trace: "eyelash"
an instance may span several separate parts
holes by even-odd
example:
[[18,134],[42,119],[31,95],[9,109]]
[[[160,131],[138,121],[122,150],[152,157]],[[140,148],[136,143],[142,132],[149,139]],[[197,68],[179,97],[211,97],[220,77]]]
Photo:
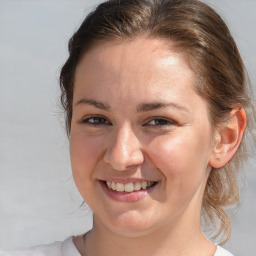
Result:
[[[175,124],[177,123],[172,120],[161,117],[152,117],[145,123],[141,126],[148,126],[156,128],[160,128],[173,125],[177,125]],[[78,122],[81,124],[85,124],[97,127],[97,126],[108,125],[113,125],[105,118],[106,117],[94,115],[96,116],[90,116],[85,118]],[[152,124],[153,120],[155,124]],[[93,122],[91,121],[94,120]]]
[[[172,120],[166,118],[160,117],[152,117],[151,119],[150,117],[150,121],[149,119],[146,124],[142,125],[145,126],[149,126],[153,127],[160,128],[168,126],[175,125],[176,123]],[[150,122],[151,122],[153,121],[156,123],[154,124],[150,124]],[[165,122],[163,123],[159,123],[159,121],[161,122]],[[158,121],[158,125],[157,123]]]
[[[85,124],[93,126],[109,125],[111,125],[111,124],[105,117],[101,116],[94,115],[96,116],[90,116],[83,119],[78,122],[81,124]],[[90,119],[93,120],[94,118],[94,122],[91,122]]]

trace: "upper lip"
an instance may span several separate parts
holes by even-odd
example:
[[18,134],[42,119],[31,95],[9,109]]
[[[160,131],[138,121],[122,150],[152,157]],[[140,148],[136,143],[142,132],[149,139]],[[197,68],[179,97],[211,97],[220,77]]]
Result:
[[126,178],[108,178],[100,179],[103,181],[107,181],[112,182],[125,184],[139,182],[145,181],[150,182],[148,181],[154,182],[158,182],[158,180],[155,180],[143,178],[134,178],[128,177]]

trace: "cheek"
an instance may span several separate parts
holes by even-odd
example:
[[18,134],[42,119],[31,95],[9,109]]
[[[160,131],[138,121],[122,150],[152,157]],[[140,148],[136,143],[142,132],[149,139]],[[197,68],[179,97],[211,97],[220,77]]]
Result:
[[194,133],[185,133],[181,136],[177,135],[173,136],[164,136],[160,138],[155,139],[150,146],[151,149],[150,154],[152,161],[159,170],[163,172],[163,174],[167,176],[172,175],[181,175],[185,174],[188,175],[193,174],[194,176],[197,172],[201,172],[206,169],[209,159],[209,149],[207,139],[203,136],[197,135],[196,137]]
[[71,164],[73,173],[75,180],[83,180],[90,175],[99,158],[102,150],[102,145],[101,141],[94,138],[90,136],[83,136],[85,135],[78,133],[74,133],[76,134],[71,134],[70,143],[70,150]]
[[207,167],[208,163],[208,157],[209,151],[202,136],[196,137],[202,139],[196,139],[192,136],[180,137],[178,136],[174,138],[164,138],[155,140],[152,145],[151,160],[161,173],[165,176],[164,185],[166,194],[171,202],[178,207],[182,207],[192,200],[192,199],[197,194],[197,190],[199,196],[195,198],[201,198],[208,175]]

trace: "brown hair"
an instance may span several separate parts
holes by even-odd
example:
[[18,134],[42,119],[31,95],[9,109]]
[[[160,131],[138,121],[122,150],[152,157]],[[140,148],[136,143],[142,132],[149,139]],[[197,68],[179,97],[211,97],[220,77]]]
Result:
[[[211,122],[215,126],[227,119],[231,109],[238,105],[246,110],[248,120],[246,134],[252,133],[252,128],[255,124],[255,109],[250,99],[247,85],[245,69],[236,45],[227,27],[221,17],[209,6],[197,0],[109,0],[99,5],[96,9],[88,15],[69,42],[69,56],[60,73],[61,101],[66,113],[66,128],[69,136],[72,116],[72,104],[74,81],[74,75],[77,65],[85,52],[97,43],[118,39],[134,38],[140,36],[165,39],[175,44],[177,51],[184,52],[196,76],[196,89],[199,94],[206,99],[209,105],[209,114]],[[222,168],[211,170],[205,189],[202,208],[203,213],[211,222],[215,231],[213,238],[222,235],[222,243],[230,237],[231,227],[230,220],[224,208],[239,202],[238,173],[247,157],[245,137],[232,160]]]

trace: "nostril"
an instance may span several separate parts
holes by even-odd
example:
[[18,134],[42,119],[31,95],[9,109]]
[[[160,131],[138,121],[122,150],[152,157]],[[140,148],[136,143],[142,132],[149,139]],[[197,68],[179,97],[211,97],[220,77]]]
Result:
[[111,165],[113,169],[121,171],[127,170],[133,167],[143,164],[144,160],[144,156],[142,151],[139,149],[133,150],[135,151],[121,150],[119,151],[115,149],[113,151],[113,149],[106,152],[104,159],[105,162]]

